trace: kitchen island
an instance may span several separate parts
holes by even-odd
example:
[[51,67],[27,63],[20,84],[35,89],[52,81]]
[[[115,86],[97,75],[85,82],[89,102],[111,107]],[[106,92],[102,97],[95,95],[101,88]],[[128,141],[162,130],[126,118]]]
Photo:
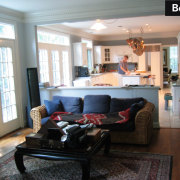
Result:
[[44,104],[44,100],[52,100],[52,97],[56,95],[63,96],[68,96],[83,97],[86,95],[96,95],[105,94],[109,95],[113,98],[127,98],[142,97],[153,103],[155,106],[155,110],[153,114],[153,125],[155,128],[159,128],[159,87],[144,86],[130,87],[119,87],[111,86],[107,87],[103,86],[92,86],[88,87],[68,87],[48,88],[40,88],[41,104]]
[[140,74],[132,73],[128,75],[121,75],[122,81],[121,85],[119,81],[120,77],[119,77],[120,75],[116,72],[106,72],[104,73],[92,74],[88,77],[76,78],[74,82],[73,80],[73,83],[75,87],[89,86],[95,86],[99,84],[107,84],[111,86],[122,86],[133,85],[137,85],[152,84],[149,82],[149,78],[145,79],[144,76],[150,75],[147,73]]

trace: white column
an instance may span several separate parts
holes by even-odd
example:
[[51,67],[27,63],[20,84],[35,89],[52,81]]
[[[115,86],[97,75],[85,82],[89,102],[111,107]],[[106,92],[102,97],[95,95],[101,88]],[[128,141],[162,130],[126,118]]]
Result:
[[177,37],[178,41],[178,72],[180,78],[180,31]]

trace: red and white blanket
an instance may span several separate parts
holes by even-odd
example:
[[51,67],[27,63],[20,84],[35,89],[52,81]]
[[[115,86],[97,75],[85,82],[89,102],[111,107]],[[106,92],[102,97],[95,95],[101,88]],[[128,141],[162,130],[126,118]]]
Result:
[[101,114],[93,114],[95,113],[89,114],[75,114],[68,112],[57,112],[53,113],[50,117],[50,119],[57,121],[67,121],[71,123],[75,123],[86,124],[92,123],[96,125],[112,124],[116,123],[123,124],[121,123],[126,123],[130,118],[130,108],[129,108],[124,111],[119,112],[115,113]]

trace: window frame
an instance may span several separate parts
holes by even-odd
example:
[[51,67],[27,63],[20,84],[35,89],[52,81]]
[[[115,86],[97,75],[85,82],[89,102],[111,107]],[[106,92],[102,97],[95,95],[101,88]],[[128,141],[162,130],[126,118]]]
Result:
[[43,43],[38,43],[38,64],[37,62],[38,66],[38,71],[39,81],[41,84],[40,76],[40,72],[39,55],[39,50],[42,49],[46,49],[48,52],[48,57],[49,73],[49,85],[52,86],[56,86],[58,85],[54,85],[53,76],[53,70],[52,53],[50,52],[54,51],[58,51],[59,55],[59,64],[60,78],[60,82],[59,86],[60,85],[64,84],[63,69],[61,68],[63,68],[62,61],[62,52],[64,51],[68,51],[69,63],[69,71],[68,69],[69,77],[69,83],[68,81],[67,86],[71,85],[72,83],[72,76],[71,59],[70,46],[65,46],[53,44]]
[[[170,63],[169,61],[170,65],[169,64],[170,68],[171,69],[172,69],[172,73],[178,73],[178,47],[176,46],[170,46],[169,49],[169,55]],[[177,71],[175,71],[171,68],[171,63],[172,59],[176,59],[177,63]],[[171,54],[171,48],[177,48],[177,52],[175,58],[170,58],[172,57]]]
[[[91,61],[91,67],[88,66],[88,68],[91,72],[94,68],[94,56],[93,52],[94,54],[93,49],[93,40],[85,38],[81,38],[81,42],[84,43],[86,43],[87,45],[86,44],[87,50],[87,56],[88,56],[88,50],[91,50],[91,55],[92,61],[91,59],[92,63]],[[91,41],[92,45],[92,47],[88,47],[88,44],[85,42],[87,41]],[[88,61],[88,57],[87,57],[87,61]],[[87,62],[87,63],[88,63],[89,62]]]

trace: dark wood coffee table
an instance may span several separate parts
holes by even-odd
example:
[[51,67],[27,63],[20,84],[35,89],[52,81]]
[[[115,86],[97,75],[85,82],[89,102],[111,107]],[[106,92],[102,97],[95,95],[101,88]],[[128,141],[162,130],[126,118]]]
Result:
[[104,131],[106,132],[102,132],[101,136],[97,141],[97,142],[93,144],[87,149],[87,148],[83,150],[81,149],[67,149],[57,150],[47,149],[35,148],[31,148],[27,147],[26,142],[22,143],[15,148],[17,149],[14,155],[15,157],[15,161],[17,168],[20,172],[20,173],[24,173],[26,168],[25,167],[23,161],[23,157],[24,155],[49,160],[73,160],[78,161],[81,163],[82,171],[82,179],[84,180],[88,180],[90,177],[90,162],[92,157],[104,146],[104,152],[105,154],[109,153],[110,148],[111,140],[109,132]]

